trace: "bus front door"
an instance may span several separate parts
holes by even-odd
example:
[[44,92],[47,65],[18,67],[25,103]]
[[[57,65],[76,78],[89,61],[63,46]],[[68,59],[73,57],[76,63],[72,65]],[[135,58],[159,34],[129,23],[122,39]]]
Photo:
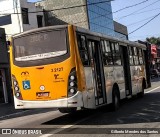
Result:
[[123,64],[124,72],[125,82],[125,86],[126,96],[131,96],[132,94],[132,90],[131,79],[131,75],[130,68],[129,59],[128,48],[126,46],[122,46],[122,52],[123,58],[122,56],[123,60]]
[[91,67],[92,67],[93,80],[95,95],[95,102],[96,106],[106,103],[107,100],[106,99],[105,82],[103,66],[102,62],[101,51],[99,47],[100,47],[99,42],[100,41],[96,41],[90,40],[88,41],[88,45],[90,56]]

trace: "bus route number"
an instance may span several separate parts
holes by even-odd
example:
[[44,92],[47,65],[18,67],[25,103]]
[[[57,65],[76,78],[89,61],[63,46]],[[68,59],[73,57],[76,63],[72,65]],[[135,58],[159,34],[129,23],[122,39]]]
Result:
[[55,68],[51,69],[51,72],[59,72],[63,71],[63,67],[59,68]]

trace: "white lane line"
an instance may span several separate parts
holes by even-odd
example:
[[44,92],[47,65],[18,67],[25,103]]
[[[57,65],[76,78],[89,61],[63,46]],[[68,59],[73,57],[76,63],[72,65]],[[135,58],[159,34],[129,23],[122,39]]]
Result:
[[54,135],[52,134],[46,134],[39,136],[40,137],[48,137]]
[[57,133],[62,131],[75,125],[77,125],[77,124],[82,122],[92,117],[93,116],[89,116],[85,118],[76,122],[71,125],[67,125],[63,126],[58,129],[57,129],[50,133],[54,134],[58,134]]
[[7,115],[1,116],[0,119],[7,118],[11,116],[12,116],[25,113],[25,112],[32,111],[30,110],[26,110],[24,111],[15,113]]
[[149,91],[148,91],[144,93],[149,93],[160,88],[160,86],[157,87]]
[[76,122],[71,125],[65,125],[55,130],[50,132],[51,134],[44,134],[44,136],[43,135],[38,137],[47,137],[54,135],[53,134],[57,134],[57,133],[69,128],[78,124],[88,119],[93,117],[99,113],[96,113],[96,114],[89,116],[83,119]]

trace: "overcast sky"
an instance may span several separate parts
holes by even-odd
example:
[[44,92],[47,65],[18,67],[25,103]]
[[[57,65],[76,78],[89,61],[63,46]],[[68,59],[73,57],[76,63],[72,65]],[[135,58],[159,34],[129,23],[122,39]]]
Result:
[[[114,20],[127,26],[128,27],[128,31],[129,33],[133,31],[138,28],[144,24],[160,12],[160,0],[116,0],[112,2],[112,11],[114,12],[120,9],[122,9],[128,6],[134,5],[139,3],[143,2],[143,3],[127,9],[120,11],[116,13],[113,13]],[[139,40],[137,39],[145,40],[146,37],[150,37],[152,36],[159,37],[160,35],[160,15],[143,27],[135,32],[129,35],[129,39],[132,40]],[[42,0],[27,0],[31,2],[41,1]],[[128,17],[123,17],[126,16]]]

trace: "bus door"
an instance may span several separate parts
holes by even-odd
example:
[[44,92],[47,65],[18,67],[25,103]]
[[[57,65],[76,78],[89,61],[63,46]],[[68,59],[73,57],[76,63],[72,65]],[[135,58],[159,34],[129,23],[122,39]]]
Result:
[[131,80],[131,74],[130,70],[129,57],[128,50],[127,46],[122,46],[122,52],[123,58],[122,56],[123,60],[122,58],[123,62],[124,73],[125,81],[125,86],[126,96],[128,96],[132,95],[132,91]]
[[99,41],[89,40],[88,41],[89,50],[90,56],[90,60],[91,64],[90,62],[92,68],[93,78],[94,87],[95,99],[96,106],[106,103],[106,101],[105,82],[103,66],[102,61],[100,46],[100,42]]

